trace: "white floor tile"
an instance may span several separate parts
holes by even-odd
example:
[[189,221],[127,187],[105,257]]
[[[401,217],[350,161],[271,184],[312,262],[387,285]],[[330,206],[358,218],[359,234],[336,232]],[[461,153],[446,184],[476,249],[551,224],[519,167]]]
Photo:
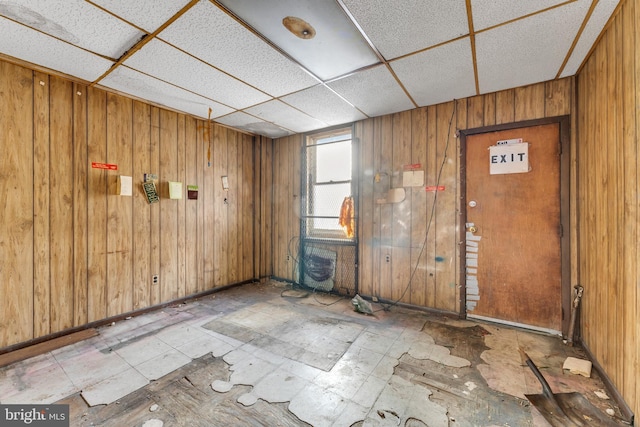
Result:
[[131,368],[101,382],[88,387],[83,390],[81,394],[89,406],[101,405],[102,404],[106,405],[116,401],[127,395],[148,384],[148,380],[135,369]]
[[165,353],[155,357],[147,361],[135,366],[135,369],[143,375],[149,380],[156,380],[191,362],[192,359],[175,349],[171,349]]
[[133,367],[165,353],[173,348],[154,336],[150,336],[130,343],[126,343],[114,351],[118,354]]

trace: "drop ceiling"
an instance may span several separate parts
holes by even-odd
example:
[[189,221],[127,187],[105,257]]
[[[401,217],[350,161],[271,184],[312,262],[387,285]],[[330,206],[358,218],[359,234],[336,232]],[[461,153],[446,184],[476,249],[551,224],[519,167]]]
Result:
[[[37,65],[98,87],[115,90],[143,100],[249,132],[273,138],[310,131],[451,100],[575,75],[620,1],[616,0],[259,0],[0,0],[0,55]],[[285,17],[299,18],[306,26],[296,35],[282,24]]]

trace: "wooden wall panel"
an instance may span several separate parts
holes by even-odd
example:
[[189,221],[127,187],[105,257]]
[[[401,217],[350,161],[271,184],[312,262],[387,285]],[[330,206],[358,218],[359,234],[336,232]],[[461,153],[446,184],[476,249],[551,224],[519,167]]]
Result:
[[211,199],[205,197],[205,189],[208,188],[205,178],[205,169],[207,166],[207,152],[210,133],[210,123],[198,121],[196,127],[195,165],[196,169],[197,184],[199,187],[197,210],[196,231],[197,229],[196,246],[197,284],[197,291],[201,292],[205,290],[205,218],[205,200],[211,203]]
[[437,191],[436,207],[433,226],[436,243],[435,265],[436,283],[437,281],[435,306],[452,312],[457,310],[458,277],[458,268],[457,241],[459,236],[457,227],[458,219],[455,214],[458,202],[456,196],[458,177],[456,176],[458,155],[454,112],[454,102],[437,105],[436,137],[437,141],[436,157],[438,161],[437,168],[438,178],[437,185],[444,187],[442,191]]
[[359,254],[360,263],[359,268],[359,275],[361,283],[360,292],[367,295],[373,295],[373,236],[373,204],[375,203],[374,192],[376,173],[374,166],[373,149],[373,118],[355,123],[354,133],[361,136],[357,141],[360,168],[359,173],[362,178],[359,183],[359,188],[360,200],[363,204],[359,206],[358,219],[359,224],[358,231],[358,240],[367,243],[362,246],[362,250]]
[[[199,259],[198,254],[201,242],[201,238],[198,233],[198,209],[202,199],[202,195],[200,193],[197,200],[186,200],[184,223],[184,240],[186,245],[185,262],[185,295],[191,295],[197,293],[199,289],[198,284]],[[186,117],[185,128],[185,192],[188,185],[202,185],[201,180],[198,179],[198,165],[200,157],[200,148],[197,136],[198,132],[198,121],[190,117]]]
[[[88,242],[88,322],[96,321],[107,317],[107,198],[107,178],[110,172],[104,169],[90,168],[88,175],[88,213]],[[88,152],[89,162],[105,163],[107,159],[106,130],[106,92],[89,87],[87,95],[88,99],[88,115],[89,119],[88,134]]]
[[640,133],[640,63],[639,44],[640,0],[626,0],[577,77],[577,118],[576,161],[577,193],[576,201],[577,229],[578,279],[585,289],[581,314],[583,341],[604,369],[633,412],[640,413],[640,383],[636,380],[640,358],[639,318],[640,296],[638,292],[638,263],[640,251],[638,244],[638,176],[639,172],[637,144]]
[[182,298],[186,296],[186,254],[187,250],[186,243],[185,227],[186,223],[186,209],[188,200],[186,182],[186,124],[184,115],[178,115],[177,128],[177,148],[176,152],[177,160],[177,179],[181,184],[183,193],[181,199],[177,201],[177,222],[176,226],[177,240],[177,269],[176,298]]
[[260,168],[260,179],[254,188],[255,194],[259,195],[260,201],[260,211],[258,228],[259,232],[255,239],[257,247],[259,251],[259,262],[258,277],[262,280],[275,274],[274,268],[273,237],[274,224],[273,226],[274,198],[274,175],[275,171],[274,164],[274,145],[273,140],[263,137],[259,137],[259,157],[256,166]]
[[241,135],[242,139],[242,167],[239,167],[242,178],[242,193],[238,196],[243,206],[240,210],[243,224],[241,235],[243,239],[243,249],[240,260],[242,274],[240,279],[244,281],[259,277],[255,269],[254,253],[258,254],[254,247],[255,239],[254,221],[256,201],[253,197],[253,184],[258,176],[254,167],[248,167],[253,164],[254,154],[254,137],[247,135]]
[[[0,349],[110,318],[187,297],[206,290],[254,278],[253,247],[261,248],[261,234],[271,229],[254,228],[254,202],[262,202],[263,182],[254,185],[255,145],[252,137],[215,125],[216,145],[205,143],[212,139],[207,122],[156,107],[118,95],[0,61],[0,128],[2,148],[0,191],[6,202],[0,218],[0,267],[4,280],[0,285],[0,297],[6,302],[0,313]],[[145,173],[158,174],[161,200],[154,204],[148,204],[141,185]],[[231,170],[233,216],[227,216],[220,176]],[[116,195],[118,175],[132,176],[134,185],[132,197]],[[183,182],[183,199],[168,200],[168,181]],[[200,185],[199,200],[187,200],[186,184]],[[211,250],[215,246],[221,254],[235,249],[233,256],[220,262]],[[209,146],[212,159],[218,159],[217,171],[206,165]],[[117,170],[103,169],[98,164],[117,164]],[[152,275],[160,276],[157,284],[152,283]],[[218,281],[214,282],[214,267]]]
[[87,306],[88,298],[88,247],[87,230],[88,203],[87,199],[88,181],[88,172],[89,166],[87,154],[87,87],[79,84],[74,84],[72,89],[73,105],[73,136],[72,140],[73,148],[73,233],[71,237],[73,242],[73,266],[72,270],[73,280],[72,284],[73,292],[73,326],[85,325],[88,321],[88,310]]
[[[162,300],[161,291],[162,278],[160,277],[161,269],[161,252],[160,248],[161,242],[161,212],[162,198],[160,202],[150,205],[150,221],[149,225],[150,233],[150,273],[152,276],[157,275],[159,279],[155,284],[150,277],[149,292],[151,305],[159,304]],[[161,186],[162,178],[165,178],[160,175],[160,154],[161,150],[160,143],[160,135],[161,131],[160,118],[160,108],[151,106],[151,138],[149,150],[150,158],[149,173],[158,175],[158,181],[157,185]],[[162,188],[158,187],[156,191],[161,192]]]
[[298,256],[294,251],[297,247],[296,237],[299,236],[300,188],[300,172],[302,139],[301,135],[297,135],[279,139],[274,142],[273,157],[273,237],[273,266],[274,276],[289,280],[294,280],[294,259]]
[[34,333],[33,304],[34,221],[33,192],[34,178],[33,109],[34,88],[32,71],[0,61],[0,102],[3,108],[0,117],[0,139],[3,143],[2,157],[0,155],[0,169],[2,176],[0,180],[0,195],[4,205],[0,212],[0,269],[3,279],[0,285],[0,299],[3,303],[0,313],[0,345],[8,345],[31,339]]
[[40,337],[50,333],[51,324],[50,319],[50,285],[51,277],[49,236],[50,232],[50,188],[49,173],[50,155],[49,132],[49,76],[39,72],[34,72],[33,79],[34,96],[33,103],[34,112],[33,123],[33,151],[34,173],[33,177],[35,185],[33,189],[34,193],[34,261],[33,265],[34,283],[33,289],[34,297],[34,338]]
[[215,126],[213,134],[213,173],[211,181],[213,188],[214,228],[211,234],[214,252],[213,265],[214,273],[212,287],[217,287],[227,283],[227,279],[229,274],[227,270],[228,264],[228,236],[226,228],[224,227],[227,221],[228,203],[228,192],[223,189],[221,182],[221,177],[228,175],[227,171],[228,153],[228,145],[226,140],[227,134],[227,129],[219,126]]
[[[380,229],[379,233],[380,249],[377,262],[380,266],[379,273],[377,276],[379,281],[376,287],[378,292],[377,296],[387,300],[392,300],[394,285],[392,281],[392,253],[393,237],[392,232],[394,224],[392,222],[393,206],[390,204],[378,204],[379,212],[379,218],[377,218]],[[377,143],[380,147],[378,152],[379,159],[378,170],[381,171],[382,178],[380,183],[383,199],[386,191],[393,187],[393,146],[391,143],[393,136],[393,119],[391,115],[387,115],[376,119],[380,127],[376,135]]]
[[133,191],[135,195],[133,199],[133,210],[135,214],[133,218],[134,248],[133,256],[135,261],[135,265],[133,281],[133,308],[138,309],[151,305],[150,287],[152,282],[151,259],[151,238],[152,234],[151,223],[151,211],[155,206],[150,205],[144,196],[142,185],[144,174],[153,172],[150,166],[151,144],[151,109],[149,105],[138,101],[133,101],[133,139],[137,141],[136,148],[133,152]]
[[226,216],[225,215],[226,222],[230,225],[227,229],[225,246],[223,250],[227,253],[227,271],[226,282],[231,283],[235,283],[239,281],[238,264],[238,258],[239,250],[242,245],[242,234],[238,229],[241,225],[238,216],[238,196],[240,188],[240,184],[237,171],[238,151],[238,132],[227,128],[226,140],[227,152],[226,169],[226,173],[229,183],[229,190],[225,192],[224,197],[227,201],[224,204]]
[[[219,156],[213,156],[213,144],[219,140],[217,133],[221,130],[211,124],[207,124],[203,137],[203,144],[202,148],[203,156],[203,192],[204,200],[209,201],[209,206],[205,207],[210,210],[211,214],[203,216],[203,276],[204,280],[203,285],[203,289],[211,289],[215,287],[215,265],[219,264],[220,260],[216,256],[214,240],[216,225],[216,219],[218,215],[217,209],[221,203],[219,196],[216,192],[217,188],[214,181],[214,165]],[[218,188],[220,185],[219,176],[217,180]]]
[[107,94],[107,163],[116,164],[119,169],[108,174],[107,203],[107,316],[113,316],[133,310],[133,205],[131,197],[117,195],[117,183],[118,175],[132,176],[133,169],[132,116],[132,100],[115,94]]
[[[408,300],[412,305],[424,306],[426,301],[427,265],[425,250],[428,238],[427,233],[427,224],[423,217],[427,214],[427,193],[424,186],[411,188],[411,206],[412,212],[423,212],[423,215],[410,215],[411,233],[410,243],[411,251],[411,257],[409,261],[409,270],[410,292]],[[411,111],[411,154],[410,159],[413,165],[417,164],[419,170],[424,172],[427,162],[427,108],[420,108]]]
[[74,242],[73,233],[73,178],[74,174],[73,155],[73,83],[56,77],[50,77],[50,154],[51,158],[50,167],[50,237],[51,273],[51,301],[50,320],[52,330],[63,330],[73,326],[73,306],[74,302],[73,291],[74,278],[73,263],[74,259],[73,246]]
[[[436,149],[437,147],[436,126],[437,106],[429,106],[427,109],[427,140],[426,144],[427,156],[426,180],[425,191],[427,194],[427,204],[423,219],[425,226],[426,249],[425,252],[426,270],[427,274],[426,279],[426,290],[425,307],[436,307],[437,279],[435,270],[436,266],[436,238],[434,238],[436,231],[435,216],[438,193],[434,188],[438,187],[439,166],[441,163],[437,157]],[[427,188],[433,188],[427,192]]]
[[[412,200],[413,188],[405,188],[405,197],[403,202],[391,204],[391,223],[391,267],[392,283],[397,284],[391,288],[391,299],[406,302],[410,302],[410,294],[409,289],[411,285],[410,279],[411,275],[411,238]],[[392,166],[393,176],[391,180],[392,188],[403,188],[403,171],[406,166],[415,163],[412,158],[411,147],[411,110],[392,115],[393,134],[392,139]]]
[[169,199],[169,182],[181,182],[178,173],[178,146],[177,142],[178,126],[178,117],[176,113],[165,110],[160,110],[160,149],[159,182],[161,187],[160,192],[162,200],[160,206],[160,291],[161,301],[169,301],[178,297],[178,205],[181,200]]

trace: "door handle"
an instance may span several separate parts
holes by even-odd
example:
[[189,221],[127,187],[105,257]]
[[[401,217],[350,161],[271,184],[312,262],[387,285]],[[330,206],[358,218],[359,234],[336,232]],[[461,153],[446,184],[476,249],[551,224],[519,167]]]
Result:
[[469,226],[467,229],[468,232],[475,233],[479,230],[478,229],[475,225],[473,226]]

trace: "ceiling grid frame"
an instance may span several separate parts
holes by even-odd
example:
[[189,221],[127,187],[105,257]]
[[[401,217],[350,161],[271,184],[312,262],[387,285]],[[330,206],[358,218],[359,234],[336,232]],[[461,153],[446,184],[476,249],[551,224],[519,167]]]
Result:
[[[206,120],[209,106],[215,111],[210,120],[253,134],[276,138],[308,130],[315,130],[470,96],[566,77],[578,72],[620,5],[622,0],[541,0],[535,3],[499,0],[489,3],[478,0],[453,0],[444,4],[435,0],[398,0],[391,5],[381,0],[186,0],[82,0],[15,1],[0,0],[0,32],[6,35],[0,41],[0,57],[85,84],[109,90]],[[489,55],[504,54],[502,37],[519,36],[518,43],[539,43],[550,34],[563,33],[560,49],[554,39],[547,41],[554,49],[533,48],[532,55],[516,55],[545,72],[516,79],[503,79],[487,85]],[[312,40],[300,41],[283,27],[282,18],[296,15],[317,30]],[[226,16],[225,26],[235,35],[251,35],[229,40],[202,40],[221,23],[214,20]],[[315,60],[353,47],[344,64]],[[206,4],[220,11],[199,22],[200,28],[194,28],[195,9],[207,11]],[[215,55],[203,56],[202,46],[228,53],[223,62]],[[129,35],[140,34],[138,41],[125,36],[96,28],[121,28]],[[233,64],[252,64],[253,71],[238,74]],[[278,74],[279,84],[269,83],[275,69],[292,70]],[[166,36],[179,27],[182,32],[178,43]],[[270,13],[251,17],[251,9],[268,8]],[[497,60],[513,66],[513,74],[527,65]],[[253,60],[260,57],[277,59],[278,64]],[[155,54],[162,57],[143,65],[141,61]],[[105,47],[121,54],[116,58],[105,54]],[[240,40],[253,40],[250,48]],[[524,44],[509,49],[529,49]],[[183,59],[185,64],[166,63]],[[184,31],[194,33],[190,41]],[[467,18],[464,27],[458,18]]]

